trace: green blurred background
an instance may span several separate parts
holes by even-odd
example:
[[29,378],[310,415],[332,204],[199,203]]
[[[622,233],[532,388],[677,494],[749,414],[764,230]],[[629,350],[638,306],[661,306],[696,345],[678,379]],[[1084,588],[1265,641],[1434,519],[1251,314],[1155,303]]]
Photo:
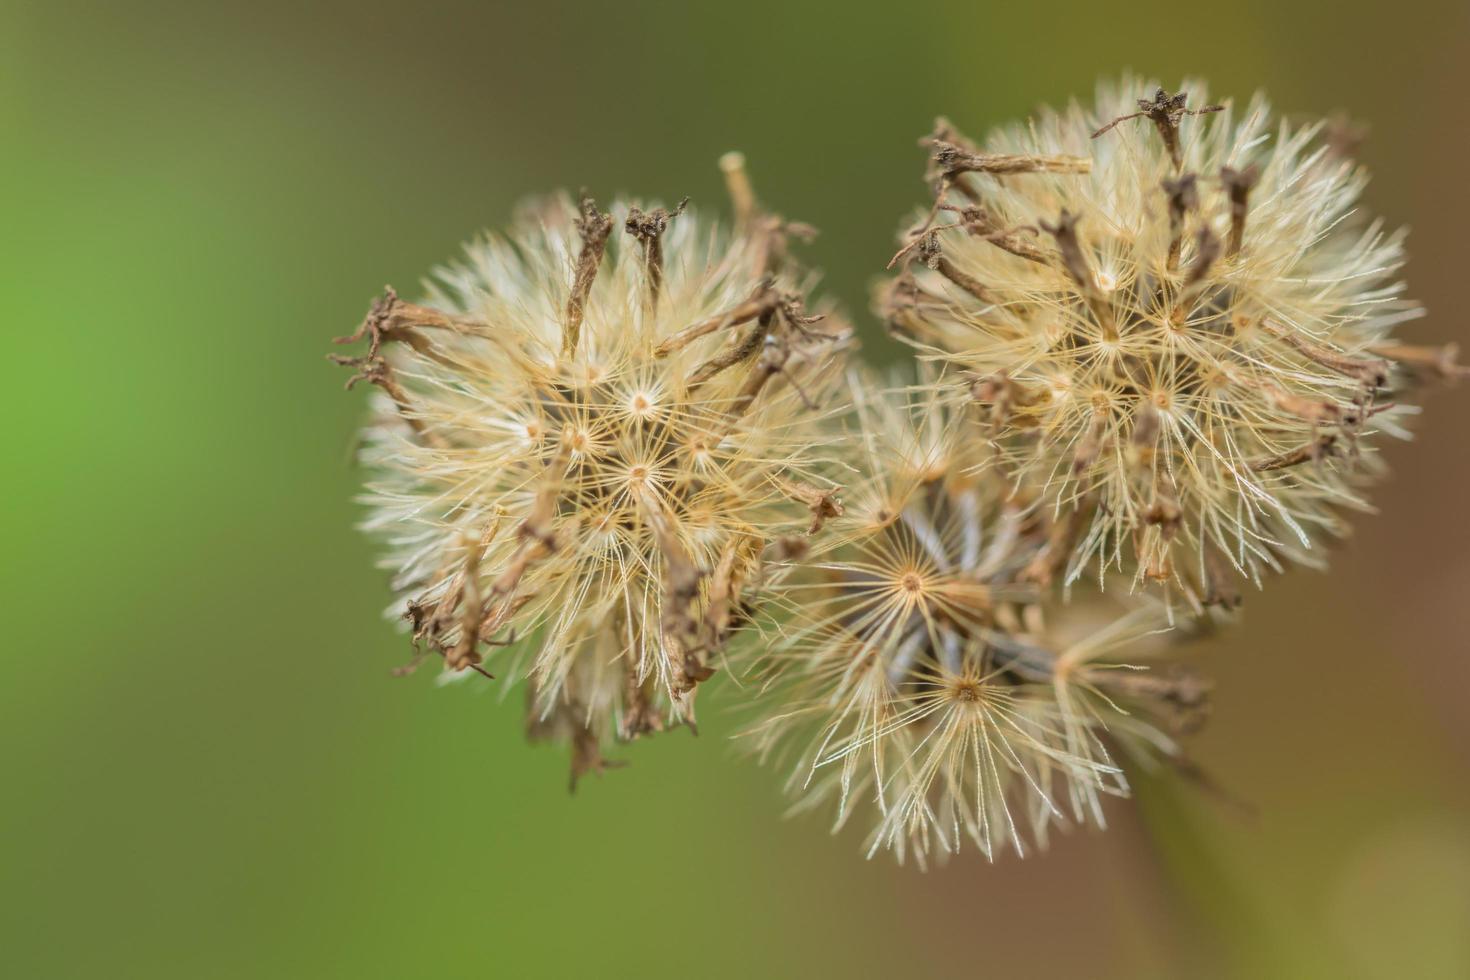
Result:
[[[1219,679],[1217,716],[1194,744],[1202,764],[1256,815],[1175,783],[1143,783],[1140,806],[1114,806],[1109,833],[1072,833],[1042,859],[986,865],[972,853],[929,875],[861,859],[856,834],[829,837],[821,820],[783,821],[776,778],[733,757],[729,716],[709,712],[698,740],[680,734],[627,748],[632,765],[567,796],[563,754],[522,742],[519,697],[476,684],[438,690],[429,672],[394,681],[407,644],[380,616],[387,588],[354,524],[348,444],[364,404],[322,356],[386,281],[407,289],[476,229],[503,222],[520,196],[563,185],[723,204],[715,158],[740,147],[766,200],[825,231],[807,252],[848,307],[861,315],[900,216],[924,196],[918,138],[941,111],[973,134],[1129,67],[1165,78],[1202,73],[1220,96],[1267,88],[1293,114],[1348,109],[1374,126],[1362,155],[1377,173],[1369,206],[1413,228],[1411,282],[1434,315],[1410,331],[1424,341],[1466,339],[1470,8],[1460,2],[1175,4],[743,3],[123,4],[0,2],[0,291],[7,363],[2,602],[10,636],[0,660],[0,972],[12,977],[753,977],[757,976],[1470,977],[1470,565],[1464,389],[1434,398],[1417,442],[1390,451],[1396,474],[1328,577],[1304,572],[1251,599],[1243,625],[1199,653]],[[864,318],[875,356],[892,353]]]

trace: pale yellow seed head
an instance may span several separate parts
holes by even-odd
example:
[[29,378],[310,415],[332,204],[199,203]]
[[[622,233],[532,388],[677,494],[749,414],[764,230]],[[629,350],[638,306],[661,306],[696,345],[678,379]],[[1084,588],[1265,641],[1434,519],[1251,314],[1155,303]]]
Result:
[[438,270],[422,307],[388,296],[364,325],[374,347],[364,359],[383,391],[366,438],[368,528],[386,543],[385,561],[419,642],[443,653],[451,672],[494,671],[499,682],[530,681],[533,733],[570,739],[576,772],[601,767],[601,743],[692,720],[694,688],[719,664],[726,635],[741,616],[767,546],[780,537],[805,533],[812,515],[800,494],[821,458],[817,420],[832,409],[830,381],[839,376],[848,329],[832,316],[818,323],[803,307],[807,279],[786,264],[778,226],[758,223],[733,234],[691,212],[614,204],[611,215],[561,196],[529,207],[506,235],[477,240],[459,263]]
[[1298,127],[1275,121],[1264,98],[1215,105],[1198,81],[1172,97],[1150,81],[1126,79],[1100,87],[1095,105],[1043,110],[1028,123],[1000,128],[977,147],[943,122],[934,140],[933,173],[940,197],[907,238],[897,285],[885,294],[885,312],[926,356],[949,365],[957,394],[979,400],[1005,472],[1057,516],[1078,522],[1066,579],[1118,567],[1196,605],[1227,601],[1234,581],[1294,562],[1317,563],[1322,541],[1344,531],[1343,511],[1367,507],[1360,487],[1378,472],[1377,437],[1401,432],[1393,388],[1403,379],[1381,352],[1399,324],[1420,314],[1399,281],[1403,237],[1361,218],[1358,203],[1367,176],[1326,144],[1323,123]]
[[850,465],[865,475],[845,493],[849,505],[811,554],[791,563],[781,589],[785,600],[758,663],[759,718],[746,737],[758,753],[795,764],[787,787],[803,809],[831,803],[839,826],[854,814],[870,823],[869,846],[926,863],[970,844],[991,858],[1008,849],[1025,854],[1061,825],[1101,821],[1100,798],[1128,793],[1118,748],[1170,753],[1176,748],[1155,724],[1168,682],[1152,691],[1130,688],[1139,672],[1114,669],[1121,659],[1148,653],[1147,637],[1162,621],[1157,607],[1101,623],[1077,606],[1064,611],[1089,627],[1070,639],[1043,626],[1041,613],[1048,601],[1031,574],[1046,548],[1048,531],[986,464],[988,453],[943,401],[944,385],[924,384],[916,391],[878,394],[870,380],[854,383],[855,410],[833,441],[850,447]]

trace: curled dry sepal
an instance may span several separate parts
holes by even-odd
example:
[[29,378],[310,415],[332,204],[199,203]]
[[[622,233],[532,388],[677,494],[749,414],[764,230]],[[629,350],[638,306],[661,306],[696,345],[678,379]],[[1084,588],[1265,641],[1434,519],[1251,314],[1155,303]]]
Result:
[[1379,436],[1400,436],[1418,389],[1463,374],[1450,350],[1404,344],[1393,331],[1421,313],[1400,283],[1401,236],[1360,220],[1355,204],[1366,180],[1337,124],[1272,129],[1266,102],[1212,104],[1196,82],[1176,93],[1128,78],[1101,88],[1095,107],[1052,111],[974,144],[944,120],[927,140],[934,199],[905,232],[877,304],[891,332],[914,345],[920,364],[888,391],[850,360],[849,328],[810,296],[813,278],[791,259],[789,243],[813,232],[760,209],[738,154],[722,160],[736,220],[728,231],[692,209],[557,198],[529,207],[508,233],[471,244],[462,263],[438,271],[421,305],[387,292],[348,342],[364,343],[351,380],[380,388],[364,441],[369,529],[381,539],[416,658],[442,657],[447,675],[526,682],[530,734],[570,745],[573,777],[608,767],[607,744],[693,723],[696,692],[729,666],[753,717],[743,742],[764,758],[795,763],[788,786],[802,808],[831,804],[838,824],[866,813],[869,845],[926,862],[971,842],[988,856],[1044,845],[1053,828],[1104,821],[1103,796],[1127,794],[1130,765],[1160,758],[1198,778],[1177,739],[1206,715],[1209,683],[1179,665],[1145,669],[1276,570],[1314,563],[1380,470]]

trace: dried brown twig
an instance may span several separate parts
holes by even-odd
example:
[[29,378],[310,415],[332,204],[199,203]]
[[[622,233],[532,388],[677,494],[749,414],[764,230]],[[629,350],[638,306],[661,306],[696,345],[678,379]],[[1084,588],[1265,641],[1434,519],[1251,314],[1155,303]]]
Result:
[[613,224],[612,215],[599,211],[594,200],[584,192],[580,204],[580,218],[577,225],[582,241],[582,247],[578,257],[568,298],[563,331],[562,354],[569,357],[574,354],[578,345],[587,299],[599,268]]
[[1152,99],[1137,99],[1139,111],[1114,118],[1091,134],[1094,139],[1100,137],[1123,122],[1142,117],[1148,118],[1155,126],[1164,142],[1176,170],[1182,166],[1182,153],[1179,141],[1179,125],[1185,115],[1199,115],[1223,111],[1224,105],[1210,105],[1197,109],[1186,109],[1188,95],[1183,92],[1172,95],[1160,87]]

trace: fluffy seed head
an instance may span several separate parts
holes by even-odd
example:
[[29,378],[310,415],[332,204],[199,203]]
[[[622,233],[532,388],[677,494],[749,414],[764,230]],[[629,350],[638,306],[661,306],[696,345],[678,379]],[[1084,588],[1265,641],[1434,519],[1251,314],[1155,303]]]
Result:
[[462,261],[437,272],[422,306],[388,292],[353,339],[368,339],[369,351],[348,361],[380,389],[362,457],[370,470],[367,527],[384,541],[401,613],[410,621],[418,648],[442,654],[450,673],[477,671],[530,679],[532,735],[567,739],[573,746],[574,775],[604,765],[600,746],[609,734],[628,739],[675,722],[692,723],[694,687],[713,673],[728,633],[745,616],[767,544],[782,535],[802,535],[833,506],[830,489],[809,481],[814,430],[847,334],[842,324],[806,312],[803,298],[810,281],[784,263],[785,224],[754,211],[748,189],[734,234],[687,211],[618,203],[606,214],[588,200],[551,199],[527,210],[509,232],[470,244]]
[[1101,87],[1095,106],[1042,111],[1035,120],[994,131],[981,149],[943,122],[928,141],[936,199],[896,258],[903,268],[885,291],[882,306],[893,330],[957,370],[951,395],[976,405],[1007,474],[1071,527],[1066,579],[1119,566],[1197,605],[1234,604],[1237,579],[1313,558],[1314,544],[1344,531],[1340,511],[1367,507],[1359,488],[1376,470],[1374,452],[1379,432],[1400,433],[1394,390],[1413,374],[1433,373],[1436,355],[1393,342],[1392,329],[1420,313],[1399,282],[1403,238],[1357,216],[1365,172],[1338,152],[1324,123],[1296,127],[1274,121],[1265,99],[1212,105],[1201,83],[1187,82],[1179,95],[1132,79]]
[[796,760],[788,787],[804,809],[835,799],[838,827],[859,810],[871,813],[870,853],[884,847],[921,861],[958,849],[967,837],[988,856],[1045,844],[1052,827],[1075,822],[1102,822],[1101,797],[1128,792],[1117,747],[1174,753],[1174,744],[1150,719],[1192,720],[1203,707],[1204,688],[1191,677],[1142,673],[1115,658],[1143,656],[1160,619],[1157,606],[1099,623],[1072,606],[1072,635],[1048,627],[1033,572],[1051,546],[1050,529],[983,468],[980,444],[956,428],[932,385],[924,396],[863,397],[872,384],[857,383],[845,443],[854,447],[854,464],[871,477],[845,493],[845,508],[812,558],[784,580],[785,624],[764,661],[768,681],[751,744],[764,754]]

